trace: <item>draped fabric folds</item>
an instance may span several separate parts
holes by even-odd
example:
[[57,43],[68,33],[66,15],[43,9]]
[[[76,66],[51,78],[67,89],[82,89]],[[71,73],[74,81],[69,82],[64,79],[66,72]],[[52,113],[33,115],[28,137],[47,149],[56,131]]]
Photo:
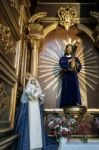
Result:
[[16,132],[19,136],[16,146],[16,150],[29,150],[38,149],[42,149],[43,145],[42,140],[42,132],[41,123],[42,123],[41,119],[40,108],[43,104],[44,100],[44,95],[45,95],[41,89],[40,85],[37,80],[33,77],[31,78],[30,78],[26,86],[23,91],[22,97],[21,98],[21,102],[17,112],[15,124],[15,130]]
[[[17,112],[16,119],[15,127],[16,133],[20,134],[19,135],[18,139],[16,143],[16,147],[15,145],[14,150],[30,150],[30,143],[29,139],[30,141],[29,134],[29,123],[28,108],[28,103],[20,103],[20,105]],[[51,139],[51,138],[46,135],[44,127],[44,105],[40,105],[40,112],[41,120],[42,136],[42,141],[43,145],[41,149],[40,148],[39,150],[43,149],[41,150],[58,150],[58,143],[57,143]],[[38,149],[34,149],[37,150],[38,150]]]
[[60,107],[71,106],[75,106],[79,104],[81,104],[81,98],[80,94],[79,85],[77,74],[78,73],[80,72],[81,67],[82,67],[80,62],[78,58],[77,57],[75,58],[77,65],[76,70],[72,70],[72,71],[70,70],[71,68],[69,61],[72,57],[68,57],[65,56],[61,57],[59,63],[61,67],[62,67],[64,72],[63,74],[62,81],[62,85],[61,98]]
[[42,130],[42,138],[43,146],[43,150],[58,150],[58,148],[59,144],[54,140],[50,137],[49,137],[45,131],[44,126],[44,105],[41,105],[40,110],[41,114],[40,112],[41,116],[41,120]]
[[[21,99],[20,105],[17,111],[15,122],[15,131],[19,136],[15,146],[14,150],[57,150],[58,148],[58,144],[51,140],[49,137],[45,136],[44,123],[44,104],[43,106],[44,98],[44,93],[43,93],[39,84],[37,80],[33,78],[29,80],[28,83],[24,89],[23,92]],[[36,80],[35,82],[32,80]]]
[[18,140],[16,142],[15,146],[15,150],[30,150],[29,134],[29,124],[28,109],[28,103],[22,103],[21,101],[19,108],[18,107],[15,123],[15,131],[19,136],[18,135]]

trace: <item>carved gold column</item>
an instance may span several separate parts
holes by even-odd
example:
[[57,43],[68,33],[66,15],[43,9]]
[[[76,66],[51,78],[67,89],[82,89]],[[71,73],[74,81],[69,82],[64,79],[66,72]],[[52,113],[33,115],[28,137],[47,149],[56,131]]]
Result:
[[38,75],[38,54],[42,39],[43,35],[43,26],[39,24],[29,24],[28,26],[29,36],[28,36],[32,50],[31,61],[31,72],[33,76],[37,77]]
[[37,68],[38,64],[38,46],[39,42],[38,44],[39,41],[37,39],[33,39],[31,43],[32,45],[32,50],[31,63],[31,72],[33,75],[33,76],[37,77],[38,71],[38,66]]
[[37,77],[38,73],[38,54],[42,40],[43,36],[43,25],[40,25],[38,20],[38,23],[36,23],[34,22],[41,18],[45,17],[47,14],[46,12],[40,12],[35,14],[29,19],[28,24],[29,22],[28,27],[28,33],[29,31],[28,38],[32,49],[31,62],[31,72],[33,76]]

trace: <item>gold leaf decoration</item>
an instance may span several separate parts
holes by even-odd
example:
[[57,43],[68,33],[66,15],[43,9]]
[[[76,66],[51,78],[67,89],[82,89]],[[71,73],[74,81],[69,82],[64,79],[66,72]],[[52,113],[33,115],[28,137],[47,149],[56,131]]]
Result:
[[2,24],[0,24],[0,39],[2,42],[3,48],[4,46],[5,54],[11,53],[15,53],[15,51],[14,40],[13,40],[10,28],[5,26]]
[[0,84],[0,115],[4,109],[8,107],[9,107],[10,98],[9,97],[5,89],[4,83],[2,81]]
[[59,22],[61,26],[62,26],[67,30],[69,30],[70,27],[74,25],[74,19],[77,15],[77,12],[75,8],[74,7],[70,7],[69,6],[65,7],[61,7],[58,11]]

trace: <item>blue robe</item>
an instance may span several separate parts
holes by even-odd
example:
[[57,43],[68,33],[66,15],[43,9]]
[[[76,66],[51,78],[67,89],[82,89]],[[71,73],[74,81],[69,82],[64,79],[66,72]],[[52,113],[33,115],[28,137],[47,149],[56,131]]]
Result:
[[13,149],[18,150],[28,150],[30,149],[29,136],[29,124],[28,109],[28,97],[26,96],[24,91],[26,90],[24,89],[21,99],[21,101],[18,109],[16,114],[15,125],[15,132],[19,135],[18,139],[15,144],[15,148]]
[[72,71],[68,69],[71,69],[70,63],[67,61],[73,57],[69,57],[63,56],[62,58],[61,56],[59,63],[62,68],[64,72],[62,78],[62,87],[61,96],[60,107],[62,108],[66,106],[78,106],[76,105],[81,104],[81,98],[80,94],[79,85],[77,74],[78,73],[80,72],[81,68],[82,67],[80,62],[78,58],[76,56],[75,59],[76,61],[78,65],[77,65],[76,70],[77,71],[73,70]]
[[[29,132],[29,121],[28,106],[28,98],[26,94],[25,93],[25,89],[24,89],[21,99],[20,105],[17,112],[15,122],[15,130],[16,134],[20,135],[19,136],[16,142],[13,147],[13,150],[30,150]],[[46,135],[44,128],[44,105],[42,105],[44,104],[40,105],[40,110],[41,120],[42,132],[42,136],[43,150],[57,150],[58,148],[58,144],[50,138],[47,136]]]

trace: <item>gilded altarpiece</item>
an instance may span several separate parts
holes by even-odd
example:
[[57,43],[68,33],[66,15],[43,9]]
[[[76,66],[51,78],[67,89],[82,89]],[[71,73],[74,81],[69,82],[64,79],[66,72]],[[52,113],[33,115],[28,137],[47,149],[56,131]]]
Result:
[[[98,75],[99,73],[99,63],[98,61],[99,55],[96,48],[94,46],[94,39],[92,30],[85,25],[81,23],[81,22],[80,18],[78,18],[76,10],[74,8],[69,8],[68,5],[65,9],[65,7],[59,9],[58,13],[58,17],[47,17],[47,16],[46,12],[40,12],[38,13],[33,15],[29,20],[28,30],[30,30],[28,40],[29,38],[30,42],[33,51],[33,55],[31,65],[33,75],[37,77],[40,81],[41,85],[43,88],[46,94],[45,95],[45,108],[56,109],[54,108],[59,108],[59,104],[61,93],[61,77],[59,65],[59,57],[64,54],[64,51],[66,44],[72,43],[78,40],[80,41],[76,52],[76,56],[81,60],[82,66],[83,66],[80,74],[78,75],[82,100],[82,105],[87,106],[89,112],[93,112],[91,111],[98,112],[99,110],[99,103],[98,98],[99,96],[98,91],[99,83],[98,85],[99,79]],[[74,9],[73,12],[68,12],[74,15],[73,16],[67,13],[69,9]],[[70,22],[68,21],[70,18]]]
[[25,36],[25,25],[28,19],[29,15],[29,13],[27,13],[25,8],[30,6],[30,3],[26,1],[22,1],[14,0],[16,1],[5,0],[1,0],[0,3],[0,53],[0,138],[1,136],[0,145],[0,149],[3,149],[11,145],[18,136],[18,135],[14,133],[14,127],[15,115],[17,100],[20,96],[19,94],[22,89],[24,85],[24,78],[23,74],[27,71],[29,71],[27,63],[28,58],[27,57],[27,52],[30,56],[30,51],[28,52],[28,47]]

